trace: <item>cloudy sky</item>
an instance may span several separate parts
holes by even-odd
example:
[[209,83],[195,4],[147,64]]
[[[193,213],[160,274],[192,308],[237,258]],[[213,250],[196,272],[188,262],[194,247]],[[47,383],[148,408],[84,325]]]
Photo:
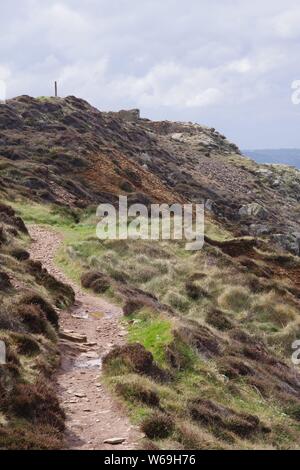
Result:
[[139,107],[144,118],[194,121],[215,127],[243,148],[300,147],[300,106],[292,103],[292,82],[300,79],[300,0],[186,0],[71,0],[10,0],[1,2],[0,49],[0,80],[6,81],[8,97],[24,94],[36,96],[53,94],[53,81],[58,79],[60,96],[72,94],[86,99],[101,110]]

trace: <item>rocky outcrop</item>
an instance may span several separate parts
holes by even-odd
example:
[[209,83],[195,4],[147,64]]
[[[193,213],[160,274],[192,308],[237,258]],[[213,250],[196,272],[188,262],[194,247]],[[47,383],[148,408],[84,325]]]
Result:
[[120,194],[127,195],[131,201],[144,203],[161,202],[167,203],[180,202],[205,202],[207,212],[230,231],[239,236],[250,235],[264,237],[273,242],[275,233],[283,236],[275,237],[282,248],[297,253],[297,237],[290,235],[300,232],[299,212],[300,190],[300,171],[281,165],[259,165],[240,154],[239,148],[214,129],[200,124],[165,121],[157,122],[140,118],[140,113],[137,109],[106,113],[98,110],[83,100],[72,96],[64,98],[43,98],[35,99],[28,96],[22,96],[8,101],[0,107],[0,160],[2,164],[0,171],[0,193],[6,198],[17,194],[37,201],[82,208],[103,202],[116,203]]
[[257,219],[261,219],[263,220],[267,218],[268,214],[266,210],[263,206],[259,204],[254,202],[255,203],[248,204],[241,207],[239,211],[239,215],[241,218],[245,218],[247,219],[252,218]]
[[121,110],[117,113],[118,117],[125,120],[125,121],[134,122],[139,120],[140,118],[140,110],[138,109],[133,109],[131,110]]
[[286,234],[274,234],[272,237],[276,244],[290,252],[298,256],[300,256],[300,232],[292,232],[294,233]]

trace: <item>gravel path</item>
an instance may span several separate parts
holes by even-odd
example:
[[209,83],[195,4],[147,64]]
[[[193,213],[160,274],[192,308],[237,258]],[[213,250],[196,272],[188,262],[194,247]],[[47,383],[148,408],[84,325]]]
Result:
[[[101,358],[115,345],[123,343],[126,331],[122,329],[118,320],[122,314],[120,307],[111,304],[100,297],[83,292],[78,285],[71,280],[55,265],[54,259],[64,237],[55,231],[41,226],[30,226],[30,234],[33,240],[31,247],[31,257],[42,262],[45,268],[58,279],[72,286],[76,294],[76,304],[70,309],[60,313],[60,328],[69,335],[85,335],[87,339],[84,344],[75,343],[65,339],[60,339],[61,365],[56,377],[59,399],[66,413],[66,429],[65,438],[68,449],[96,450],[118,449],[129,450],[138,448],[138,443],[142,436],[137,427],[131,425],[120,404],[112,397],[103,380],[101,372]],[[114,437],[125,441],[113,446],[103,442]]]

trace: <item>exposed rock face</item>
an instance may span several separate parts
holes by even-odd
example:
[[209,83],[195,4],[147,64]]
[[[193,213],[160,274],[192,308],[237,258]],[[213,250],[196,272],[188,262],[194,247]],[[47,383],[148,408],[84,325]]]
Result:
[[264,207],[257,203],[250,203],[252,204],[245,205],[240,208],[239,213],[240,217],[245,218],[267,219],[268,212],[264,209]]
[[280,246],[294,254],[298,256],[300,256],[300,232],[293,232],[295,233],[285,234],[274,234],[273,236],[273,240]]
[[140,118],[140,110],[138,109],[134,109],[130,110],[120,110],[117,114],[120,118],[130,122],[134,122],[139,120]]
[[[241,155],[238,147],[213,128],[197,124],[165,121],[155,122],[140,118],[139,110],[124,110],[114,113],[100,112],[83,100],[70,96],[66,98],[47,98],[35,99],[28,96],[22,96],[8,101],[0,107],[0,158],[3,163],[0,172],[0,192],[6,197],[13,193],[47,203],[57,203],[81,208],[103,202],[117,203],[119,194],[128,195],[133,202],[173,202],[206,202],[207,211],[236,235],[248,235],[263,236],[273,240],[272,234],[281,234],[286,238],[300,231],[300,171],[281,165],[260,165]],[[292,241],[292,247],[284,242],[282,247],[296,253],[297,241]]]

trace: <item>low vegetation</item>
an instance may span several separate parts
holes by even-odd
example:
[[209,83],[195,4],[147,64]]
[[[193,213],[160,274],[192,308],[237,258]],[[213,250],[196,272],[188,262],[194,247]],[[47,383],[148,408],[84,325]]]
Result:
[[11,207],[0,203],[0,228],[2,235],[0,246],[0,261],[1,265],[0,282],[0,340],[6,344],[6,364],[0,366],[0,449],[57,449],[63,447],[64,414],[60,407],[50,379],[59,362],[57,343],[58,318],[57,307],[72,303],[74,296],[72,289],[60,283],[47,273],[39,263],[35,263],[30,259],[25,247],[28,242],[25,228]]
[[[103,368],[108,382],[116,396],[125,403],[133,420],[139,423],[146,437],[144,443],[145,449],[299,449],[300,378],[290,360],[292,342],[300,336],[299,304],[300,286],[299,233],[299,172],[285,167],[259,165],[241,155],[237,147],[214,129],[188,123],[154,122],[136,117],[128,121],[121,113],[101,113],[84,101],[73,97],[58,100],[45,97],[36,99],[23,95],[8,102],[0,108],[1,137],[0,194],[10,205],[0,204],[0,339],[7,345],[7,364],[0,367],[0,448],[47,449],[61,448],[64,417],[51,386],[51,376],[58,362],[57,344],[58,310],[74,302],[74,291],[50,276],[40,263],[31,261],[28,252],[28,233],[24,222],[44,224],[64,235],[64,244],[57,254],[57,261],[69,278],[98,295],[106,296],[123,307],[128,343],[112,350],[103,360]],[[200,252],[187,252],[181,242],[131,240],[99,241],[95,235],[95,204],[101,202],[116,203],[120,193],[128,196],[128,203],[175,202],[206,202],[206,244]],[[277,253],[274,246],[287,251]]]
[[[270,448],[296,448],[299,430],[298,409],[299,382],[284,358],[291,355],[290,346],[298,320],[299,308],[297,299],[292,292],[292,282],[283,271],[286,265],[298,269],[298,260],[289,255],[289,263],[262,247],[256,248],[248,240],[230,244],[228,233],[210,232],[211,242],[206,243],[204,249],[198,252],[187,252],[180,242],[114,241],[99,241],[95,236],[95,218],[90,215],[80,219],[76,226],[73,222],[55,225],[64,235],[65,242],[56,259],[71,277],[85,288],[109,297],[123,305],[125,324],[128,330],[128,345],[114,350],[104,359],[103,366],[108,382],[118,397],[125,402],[134,422],[139,423],[147,437],[144,447],[185,449]],[[34,221],[40,222],[38,215]]]

